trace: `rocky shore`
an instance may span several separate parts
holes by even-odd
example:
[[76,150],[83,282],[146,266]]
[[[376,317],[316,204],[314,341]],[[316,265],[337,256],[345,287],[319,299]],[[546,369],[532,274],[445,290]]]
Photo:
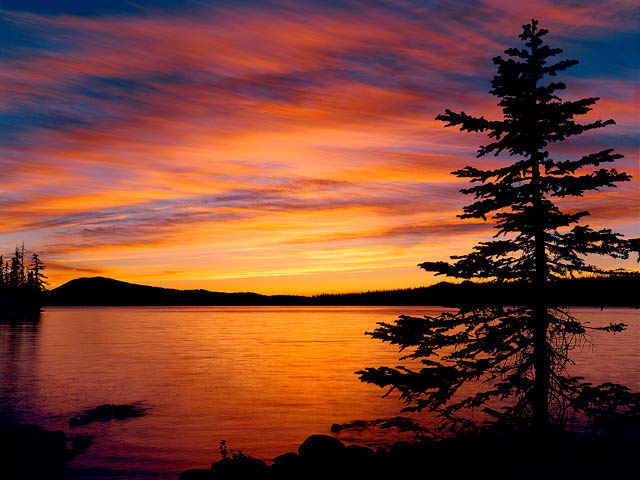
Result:
[[[180,473],[179,480],[275,480],[408,479],[466,480],[473,479],[509,480],[598,479],[637,478],[640,470],[637,461],[637,453],[640,449],[640,434],[636,432],[618,432],[613,434],[595,436],[566,433],[560,433],[541,440],[522,434],[478,434],[437,440],[423,439],[412,443],[398,442],[389,448],[380,447],[375,450],[357,445],[347,445],[330,435],[311,435],[293,452],[282,453],[268,464],[264,461],[227,448],[222,444],[221,451],[223,458],[207,468],[193,468]],[[63,480],[66,463],[91,445],[91,437],[74,436],[68,437],[62,430],[50,431],[30,426],[0,427],[0,478],[10,480],[29,480],[34,479]]]
[[[82,453],[93,444],[94,436],[80,435],[73,435],[69,436],[62,430],[49,431],[33,425],[16,424],[11,422],[7,423],[0,417],[0,480],[63,480],[66,463]],[[146,408],[138,404],[103,404],[70,418],[68,423],[71,428],[97,421],[120,420],[144,416]]]
[[68,437],[62,430],[50,431],[33,426],[19,425],[21,426],[6,426],[0,427],[0,478],[7,480],[62,480],[64,476],[64,470],[65,464],[91,445],[93,438],[85,436],[76,436]]
[[243,454],[228,456],[212,464],[210,469],[190,469],[180,475],[179,480],[213,480],[260,479],[273,480],[338,479],[449,479],[453,480],[486,479],[523,480],[636,478],[640,471],[635,457],[640,447],[640,436],[636,434],[620,434],[613,436],[590,436],[562,433],[541,441],[521,434],[498,435],[486,434],[438,440],[422,440],[414,443],[398,442],[388,449],[380,448],[376,450],[356,445],[346,445],[333,437],[325,435],[311,435],[300,445],[297,452],[290,452],[277,456],[269,466],[263,461]]

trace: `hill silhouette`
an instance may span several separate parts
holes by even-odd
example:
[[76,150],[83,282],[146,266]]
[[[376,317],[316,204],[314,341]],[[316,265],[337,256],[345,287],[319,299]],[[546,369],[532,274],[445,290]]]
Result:
[[[54,306],[276,306],[387,305],[414,305],[459,307],[468,304],[477,304],[481,300],[488,304],[497,298],[508,299],[509,303],[515,305],[524,304],[527,300],[529,287],[525,284],[487,282],[483,283],[463,282],[458,284],[441,282],[431,286],[405,289],[372,291],[355,293],[325,294],[310,296],[286,295],[265,295],[249,292],[226,293],[209,291],[204,289],[182,290],[140,285],[102,277],[77,278],[47,292],[44,298],[44,305]],[[640,274],[603,277],[591,277],[557,281],[549,288],[554,301],[567,306],[624,307],[640,307]]]

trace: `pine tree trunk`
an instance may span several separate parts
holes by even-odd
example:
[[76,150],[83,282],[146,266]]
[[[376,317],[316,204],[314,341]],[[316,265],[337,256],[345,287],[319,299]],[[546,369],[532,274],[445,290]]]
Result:
[[[550,364],[547,349],[547,333],[548,327],[547,312],[544,302],[544,280],[536,279],[535,284],[535,293],[536,297],[533,309],[534,321],[534,364],[535,374],[533,406],[533,419],[534,427],[538,432],[542,433],[547,430],[549,423],[549,407],[548,403],[550,376]],[[537,267],[536,276],[538,277],[538,271],[539,267]]]
[[544,232],[544,222],[541,201],[539,161],[537,155],[533,157],[532,176],[534,219],[534,230],[535,234],[534,241],[535,271],[533,281],[533,317],[534,325],[533,336],[535,377],[533,395],[533,427],[537,433],[543,434],[547,431],[549,424],[549,409],[550,361],[547,349],[547,339],[548,323],[546,303],[547,261]]

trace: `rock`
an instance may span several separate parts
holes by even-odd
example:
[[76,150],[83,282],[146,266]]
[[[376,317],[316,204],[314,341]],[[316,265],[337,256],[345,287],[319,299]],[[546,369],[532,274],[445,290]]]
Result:
[[61,460],[64,462],[71,459],[75,455],[66,449],[67,443],[67,438],[65,434],[62,430],[53,431],[41,430],[32,443],[32,447],[35,452],[39,452],[39,456],[49,462],[57,463]]
[[268,469],[268,478],[280,480],[297,480],[306,477],[302,474],[304,466],[301,457],[292,451],[278,456],[274,458],[274,462]]
[[211,470],[205,469],[190,469],[181,473],[178,480],[211,480],[214,478]]
[[375,461],[376,457],[376,452],[369,448],[361,446],[355,445],[350,445],[346,447],[346,452],[348,457],[350,461],[355,461],[361,463],[371,463]]
[[42,446],[48,449],[58,451],[64,451],[66,448],[67,438],[65,433],[61,430],[52,431],[42,430],[39,436],[39,440]]
[[264,477],[267,471],[267,467],[264,461],[248,456],[243,456],[234,458],[228,457],[214,463],[211,467],[211,479],[220,480],[259,479]]
[[69,421],[69,426],[74,426],[85,425],[94,421],[105,421],[113,419],[122,419],[139,417],[144,415],[146,409],[133,404],[104,404],[87,411],[83,414],[72,417]]
[[289,453],[282,454],[274,458],[274,464],[279,465],[299,465],[301,460],[298,454],[291,452],[287,452]]
[[331,459],[338,459],[342,457],[345,452],[346,447],[343,443],[333,437],[325,435],[311,435],[299,446],[298,451],[301,458],[306,461],[321,462],[331,461]]
[[435,444],[432,440],[421,440],[413,444],[412,448],[413,450],[413,454],[423,459],[434,456]]
[[94,437],[90,435],[74,435],[69,439],[73,448],[80,450],[84,450],[90,447],[93,443]]
[[86,416],[82,416],[78,415],[73,417],[69,419],[69,425],[73,427],[74,426],[84,425],[85,424],[90,423],[90,421]]
[[336,423],[332,424],[330,428],[331,432],[336,433],[346,429],[359,429],[366,428],[371,425],[371,422],[363,420],[357,420],[351,423],[338,424]]
[[67,443],[66,435],[61,430],[49,431],[30,426],[0,427],[0,443],[2,447],[0,467],[0,475],[3,480],[43,479],[52,480],[62,479],[64,475],[64,464],[74,456],[66,447]]
[[407,457],[411,455],[412,447],[410,443],[403,441],[398,441],[391,447],[390,454],[395,457]]
[[[388,457],[389,464],[395,473],[400,476],[406,476],[410,475],[414,472],[420,470],[420,464],[421,460],[414,445],[404,441],[395,442],[391,448]],[[452,463],[452,465],[458,465],[460,461]]]
[[380,458],[372,449],[366,447],[355,445],[350,445],[346,447],[345,458],[343,464],[342,470],[347,473],[349,478],[378,478],[380,471],[380,467],[381,463]]

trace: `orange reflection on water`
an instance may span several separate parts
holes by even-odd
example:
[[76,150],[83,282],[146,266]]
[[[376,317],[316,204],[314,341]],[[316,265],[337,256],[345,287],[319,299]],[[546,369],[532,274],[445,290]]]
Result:
[[[252,455],[267,459],[294,450],[311,433],[328,433],[331,424],[398,416],[402,405],[396,397],[381,398],[382,390],[360,382],[354,372],[369,366],[398,365],[397,349],[362,334],[375,328],[377,322],[391,322],[401,313],[414,315],[437,314],[442,310],[432,307],[143,307],[132,308],[114,307],[109,308],[49,308],[33,328],[18,330],[14,326],[0,325],[0,342],[3,409],[22,421],[53,429],[63,428],[68,434],[95,435],[95,444],[69,465],[69,478],[91,479],[113,473],[117,478],[174,478],[186,468],[205,467],[219,456],[217,448],[221,440]],[[594,334],[597,349],[574,352],[577,365],[570,372],[595,382],[612,381],[629,385],[632,390],[640,389],[640,341],[638,312],[630,309],[574,309],[574,314],[594,324],[622,321],[629,323],[629,331],[616,335]],[[67,423],[69,418],[102,403],[141,403],[150,409],[144,417],[122,421],[98,422],[72,429]],[[378,433],[345,431],[340,434],[346,441],[392,441],[398,438],[394,433],[382,438]],[[433,425],[433,418],[425,414],[418,417],[423,424]]]

